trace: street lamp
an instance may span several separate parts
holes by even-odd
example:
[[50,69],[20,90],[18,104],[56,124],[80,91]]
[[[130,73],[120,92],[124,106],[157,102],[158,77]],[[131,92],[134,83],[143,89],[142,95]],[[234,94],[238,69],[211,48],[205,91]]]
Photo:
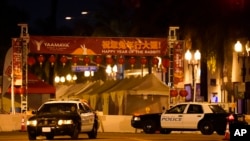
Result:
[[[240,42],[241,41],[237,41],[234,47],[234,49],[237,53],[238,55],[238,59],[241,58],[242,60],[242,65],[241,72],[242,78],[242,82],[245,83],[246,71],[246,64],[245,62],[247,57],[249,57],[250,46],[249,45],[249,41],[247,42],[245,46],[245,50],[243,50],[242,45]],[[246,97],[247,99],[246,95],[247,97],[245,90],[244,92],[244,98],[243,96],[241,107],[242,105],[242,110],[246,115],[247,111],[247,102]]]
[[195,102],[196,97],[195,96],[194,90],[195,82],[195,78],[194,71],[196,65],[198,67],[200,59],[201,59],[201,55],[199,51],[200,50],[196,50],[194,54],[191,53],[190,50],[187,50],[185,54],[185,58],[188,62],[188,67],[191,66],[192,72],[192,89],[193,101]]
[[62,84],[66,82],[70,82],[69,83],[73,82],[77,80],[77,76],[74,74],[73,76],[69,74],[65,76],[56,76],[54,79],[55,83],[62,83]]
[[114,65],[112,68],[111,65],[107,65],[106,70],[107,76],[108,74],[108,79],[112,79],[116,80],[116,75],[118,70],[117,65]]

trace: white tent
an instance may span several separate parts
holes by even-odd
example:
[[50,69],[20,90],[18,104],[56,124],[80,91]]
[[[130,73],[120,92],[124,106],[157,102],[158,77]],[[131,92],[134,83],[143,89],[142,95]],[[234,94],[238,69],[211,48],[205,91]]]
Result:
[[61,94],[59,98],[68,98],[70,97],[82,89],[83,89],[90,83],[92,82],[86,82],[88,83],[84,83],[72,84],[67,87],[66,87],[62,85],[60,89],[60,86],[58,90],[62,89],[63,87],[64,89],[63,91],[59,91],[64,94]]
[[148,74],[147,76],[146,74],[144,81],[142,81],[134,87],[129,90],[129,94],[135,95],[139,94],[140,95],[162,95],[169,96],[170,92],[170,88],[160,80],[153,74]]
[[105,99],[107,100],[109,97],[109,95],[102,94],[102,93],[111,88],[119,81],[112,80],[108,80],[108,81],[103,82],[105,83],[99,83],[101,84],[94,85],[87,90],[82,92],[75,96],[80,97],[89,97],[89,101],[92,108],[95,109],[96,105],[96,104],[98,97],[102,97],[103,99],[103,112],[104,110],[108,111],[109,110],[105,107],[108,107],[108,103],[109,101],[105,101]]
[[[161,112],[163,107],[168,108],[170,103],[170,87],[168,86],[153,74],[150,74],[146,75],[143,81],[142,81],[134,87],[129,90],[126,98],[127,104],[125,111],[125,113],[144,112]],[[149,109],[149,111],[146,110]]]
[[[110,96],[110,99],[119,107],[118,114],[122,114],[127,111],[127,106],[136,105],[141,103],[139,101],[131,102],[131,101],[135,100],[136,96],[143,96],[147,96],[147,95],[156,97],[157,95],[159,101],[157,102],[159,106],[168,106],[169,102],[169,98],[170,88],[160,80],[153,74],[148,74],[147,76],[135,78],[135,77],[130,78],[126,78],[120,81],[115,85],[109,89],[103,92],[102,94],[104,98],[104,101],[109,99],[108,97]],[[127,101],[127,97],[130,96],[134,96],[134,100],[132,97],[128,103]],[[148,105],[150,102],[149,100]],[[142,101],[145,102],[145,101],[146,100]],[[104,102],[107,103],[109,102]]]
[[136,77],[138,78],[132,77],[128,78],[126,78],[118,82],[115,86],[111,88],[106,91],[105,92],[106,98],[108,94],[109,95],[110,95],[111,100],[118,105],[119,110],[118,113],[120,116],[123,112],[123,105],[122,105],[125,98],[126,100],[126,95],[130,89],[139,84],[143,79],[142,77]]
[[[125,78],[121,80],[109,80],[104,82],[98,81],[92,83],[82,84],[75,84],[75,86],[68,87],[68,89],[64,88],[63,90],[59,90],[65,92],[64,96],[68,97],[73,96],[79,98],[83,98],[88,101],[89,101],[92,108],[102,110],[104,115],[105,114],[113,113],[118,114],[127,114],[132,112],[137,109],[135,107],[143,109],[146,106],[154,104],[157,105],[157,110],[161,106],[167,106],[169,102],[169,98],[170,88],[159,79],[153,74],[149,74],[143,77],[135,77]],[[114,106],[110,112],[110,105],[114,104],[119,109],[114,110]],[[147,101],[142,96],[147,96],[155,100]],[[152,109],[155,109],[155,105]]]

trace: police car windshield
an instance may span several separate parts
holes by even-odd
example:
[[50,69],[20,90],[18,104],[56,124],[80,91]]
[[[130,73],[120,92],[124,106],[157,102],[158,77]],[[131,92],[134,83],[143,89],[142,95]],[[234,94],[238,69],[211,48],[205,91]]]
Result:
[[209,105],[210,109],[214,112],[212,113],[227,113],[221,106],[217,105]]
[[[49,104],[45,104],[39,109],[37,114],[43,114],[58,113],[64,113],[75,112],[76,110],[77,104],[73,103],[51,103]],[[74,110],[74,111],[71,110],[75,109]]]

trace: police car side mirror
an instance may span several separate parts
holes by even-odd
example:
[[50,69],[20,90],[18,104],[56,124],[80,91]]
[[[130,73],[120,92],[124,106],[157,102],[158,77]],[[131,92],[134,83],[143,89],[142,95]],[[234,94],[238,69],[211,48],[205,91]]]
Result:
[[162,109],[164,112],[166,110],[165,106],[163,106]]

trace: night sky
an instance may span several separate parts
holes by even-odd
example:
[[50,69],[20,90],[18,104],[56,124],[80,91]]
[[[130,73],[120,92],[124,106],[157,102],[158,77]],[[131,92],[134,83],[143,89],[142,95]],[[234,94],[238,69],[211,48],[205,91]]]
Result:
[[[192,46],[194,49],[207,48],[212,52],[217,50],[229,41],[233,42],[237,38],[245,37],[250,38],[250,2],[247,0],[1,0],[0,5],[0,15],[2,18],[0,25],[0,48],[1,58],[0,67],[3,66],[3,59],[8,49],[11,45],[11,37],[19,37],[20,30],[17,24],[21,22],[27,23],[29,27],[29,31],[30,35],[58,35],[89,36],[132,37],[167,37],[169,26],[180,26],[180,40],[187,37],[192,39]],[[73,32],[69,34],[69,30],[62,25],[68,25],[69,21],[64,20],[64,16],[74,16],[77,20],[85,17],[80,13],[83,11],[89,11],[92,19],[90,23],[84,22],[80,22]],[[52,15],[54,8],[56,11],[54,17],[55,22],[48,21],[48,17]],[[57,1],[56,9],[51,6],[53,1]],[[58,29],[56,29],[50,24],[55,24]]]
[[[67,16],[71,16],[76,17],[78,18],[82,16],[81,13],[83,11],[91,11],[98,7],[98,4],[96,0],[57,0],[57,16],[56,14],[57,20],[57,24],[59,27],[68,22],[63,19]],[[30,16],[30,21],[29,19],[28,24],[34,24],[34,21],[38,19],[44,19],[50,16],[52,7],[51,6],[51,0],[8,0],[8,2],[10,5],[14,5],[24,11],[27,11]]]
[[[232,55],[233,49],[233,45],[238,40],[246,41],[250,40],[250,0],[0,0],[0,15],[1,19],[0,26],[0,71],[3,71],[4,58],[7,51],[11,46],[11,38],[20,36],[20,28],[16,25],[21,22],[27,23],[29,27],[29,31],[30,35],[56,36],[70,36],[113,37],[144,37],[167,38],[169,26],[179,26],[180,28],[177,35],[179,40],[191,41],[193,50],[199,49],[202,55],[201,64],[201,76],[206,76],[208,71],[207,64],[210,58],[215,58],[218,67],[230,66],[232,62],[226,60]],[[64,16],[74,16],[77,20],[84,19],[80,21],[73,20],[74,23],[70,22],[73,27],[69,28],[63,25],[69,25],[69,21],[64,20]],[[201,80],[202,87],[207,85],[207,77],[202,77]],[[90,12],[87,17],[80,14],[83,10]],[[207,93],[207,89],[203,88],[200,93]]]

